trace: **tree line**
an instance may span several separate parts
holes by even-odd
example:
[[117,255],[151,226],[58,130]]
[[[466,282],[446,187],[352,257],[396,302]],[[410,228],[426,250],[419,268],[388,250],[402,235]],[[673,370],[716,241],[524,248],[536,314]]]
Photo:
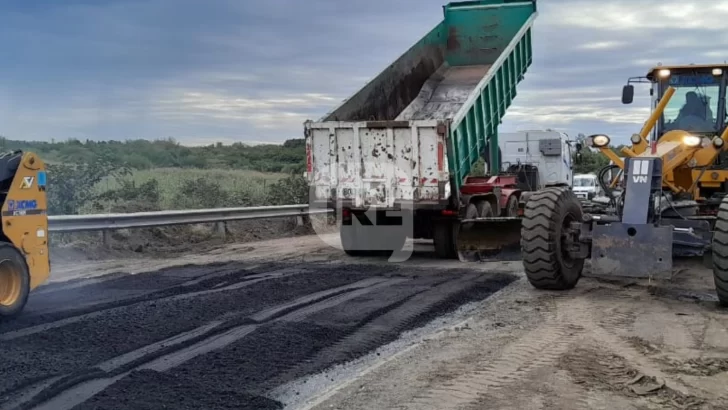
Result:
[[33,151],[49,163],[82,164],[91,164],[101,157],[112,166],[143,170],[145,169],[175,167],[184,168],[221,168],[251,170],[263,172],[302,173],[305,169],[305,143],[303,139],[289,139],[281,145],[248,145],[241,143],[226,145],[219,143],[196,147],[184,146],[172,138],[160,140],[151,140],[100,141],[71,139],[64,141],[22,141],[0,137],[0,147],[1,151],[14,150]]

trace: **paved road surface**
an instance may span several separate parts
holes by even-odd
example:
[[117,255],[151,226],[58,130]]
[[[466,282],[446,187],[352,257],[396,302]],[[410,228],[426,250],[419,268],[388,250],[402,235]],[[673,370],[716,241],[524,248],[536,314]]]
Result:
[[209,254],[190,256],[201,265],[179,266],[192,260],[126,262],[126,273],[109,274],[124,261],[107,262],[86,278],[53,283],[34,294],[25,314],[16,321],[0,324],[0,408],[35,409],[332,409],[435,409],[516,408],[520,409],[577,408],[728,408],[728,315],[715,307],[706,273],[698,270],[672,284],[608,283],[584,279],[572,293],[537,292],[529,287],[515,263],[468,264],[435,260],[426,245],[417,244],[418,253],[408,262],[395,265],[384,260],[348,258],[314,238],[297,238],[295,247],[283,247],[280,241],[233,247]]

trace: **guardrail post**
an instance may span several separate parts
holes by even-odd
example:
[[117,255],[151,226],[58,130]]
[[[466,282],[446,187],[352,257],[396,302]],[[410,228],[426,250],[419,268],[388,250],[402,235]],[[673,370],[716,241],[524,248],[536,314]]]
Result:
[[226,236],[227,232],[226,222],[222,221],[224,222],[216,222],[215,225],[215,232],[216,234],[221,236],[223,240],[227,240]]
[[102,243],[104,247],[109,248],[111,243],[111,231],[109,230],[102,230],[101,235],[102,233]]
[[299,216],[296,217],[296,224],[299,228],[300,227],[304,225],[304,217],[299,215]]

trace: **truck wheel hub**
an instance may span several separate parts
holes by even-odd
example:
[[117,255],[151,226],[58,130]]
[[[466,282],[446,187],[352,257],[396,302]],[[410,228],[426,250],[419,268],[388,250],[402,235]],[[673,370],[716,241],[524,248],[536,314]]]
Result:
[[15,304],[20,297],[22,285],[22,278],[20,272],[14,268],[12,264],[7,260],[0,262],[0,305],[5,306],[11,306]]

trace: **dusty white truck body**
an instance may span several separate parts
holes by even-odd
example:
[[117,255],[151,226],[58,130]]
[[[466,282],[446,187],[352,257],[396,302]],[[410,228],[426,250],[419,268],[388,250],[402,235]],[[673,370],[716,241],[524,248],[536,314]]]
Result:
[[571,186],[573,178],[572,163],[571,157],[573,152],[570,144],[568,135],[562,132],[545,130],[526,130],[509,133],[500,133],[499,138],[499,147],[502,152],[502,169],[506,169],[509,165],[522,164],[529,164],[538,168],[540,182],[542,186],[561,185]]
[[450,194],[449,174],[444,136],[437,133],[437,120],[414,121],[409,127],[396,128],[392,127],[377,128],[366,122],[356,123],[327,122],[309,124],[309,136],[308,141],[313,157],[313,173],[309,176],[315,200],[355,208],[373,207],[388,208],[409,204],[413,206],[436,205],[446,202]]

